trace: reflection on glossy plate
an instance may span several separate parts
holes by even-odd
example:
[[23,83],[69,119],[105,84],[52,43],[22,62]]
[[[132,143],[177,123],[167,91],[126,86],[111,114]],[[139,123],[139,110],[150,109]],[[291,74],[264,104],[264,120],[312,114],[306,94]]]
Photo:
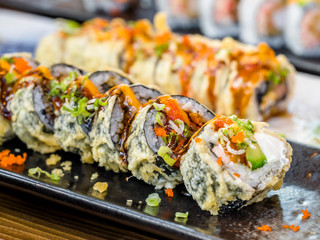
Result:
[[[160,206],[156,208],[146,206],[145,200],[149,194],[155,192],[153,187],[132,177],[125,181],[131,174],[116,174],[93,165],[84,165],[80,163],[78,156],[69,153],[61,152],[62,160],[55,166],[45,166],[45,159],[49,156],[38,154],[26,149],[24,144],[16,139],[6,143],[0,150],[7,148],[13,150],[18,148],[29,153],[25,168],[20,174],[0,169],[0,184],[26,191],[80,209],[141,229],[172,238],[225,239],[320,239],[320,192],[319,188],[320,182],[320,150],[293,143],[292,144],[294,150],[292,167],[285,177],[283,188],[278,191],[271,191],[265,200],[235,212],[219,216],[212,216],[207,212],[201,210],[196,203],[186,192],[184,187],[180,186],[173,190],[174,198],[169,198],[165,195],[163,190],[157,190],[162,200]],[[72,168],[70,173],[66,173],[59,182],[55,182],[44,176],[38,179],[28,176],[28,169],[37,166],[50,172],[53,168],[60,168],[60,163],[67,160],[72,160]],[[101,194],[91,189],[96,181],[102,182],[107,181],[109,185],[107,192]],[[187,222],[174,218],[177,211],[182,212],[190,212]],[[256,227],[267,224],[272,228],[272,232],[259,232]],[[300,231],[294,232],[289,229],[281,229],[285,225],[300,225]],[[302,220],[302,211],[307,208],[311,214],[311,219]],[[98,179],[90,181],[92,174],[98,172]],[[132,200],[132,206],[127,206],[127,200]]]

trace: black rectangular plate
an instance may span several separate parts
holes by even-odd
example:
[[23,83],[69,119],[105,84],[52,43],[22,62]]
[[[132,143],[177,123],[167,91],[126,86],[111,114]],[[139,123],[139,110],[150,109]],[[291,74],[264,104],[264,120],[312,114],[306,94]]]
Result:
[[[95,165],[81,164],[78,156],[64,152],[58,152],[62,157],[61,162],[68,160],[72,161],[72,171],[61,178],[60,182],[55,182],[44,176],[37,179],[28,175],[28,169],[37,166],[50,172],[54,168],[60,168],[59,162],[56,166],[46,166],[45,160],[50,155],[42,155],[26,149],[25,145],[17,138],[0,146],[0,150],[9,149],[13,152],[19,149],[23,152],[27,152],[28,157],[24,167],[12,169],[17,172],[0,169],[0,184],[31,193],[79,209],[140,229],[171,238],[220,239],[320,239],[320,217],[319,213],[320,205],[320,150],[291,142],[294,151],[292,166],[285,178],[282,189],[278,191],[271,191],[266,199],[260,202],[233,212],[218,216],[212,216],[207,212],[200,209],[197,204],[187,193],[183,185],[178,186],[174,191],[174,198],[167,197],[163,190],[156,190],[151,186],[134,178],[125,179],[131,174],[116,174]],[[159,207],[148,207],[145,203],[146,196],[155,192],[159,193],[162,200]],[[108,182],[109,186],[106,194],[100,194],[92,190],[93,184],[98,181]],[[177,212],[190,212],[187,222],[175,221],[175,214]],[[296,232],[281,228],[283,224],[300,226],[300,231]],[[260,232],[256,227],[267,224],[272,228],[272,232]],[[307,208],[311,214],[311,218],[307,220],[302,220],[302,211]],[[98,179],[91,181],[91,177],[96,171],[99,175]],[[131,207],[126,205],[127,200],[134,200]]]

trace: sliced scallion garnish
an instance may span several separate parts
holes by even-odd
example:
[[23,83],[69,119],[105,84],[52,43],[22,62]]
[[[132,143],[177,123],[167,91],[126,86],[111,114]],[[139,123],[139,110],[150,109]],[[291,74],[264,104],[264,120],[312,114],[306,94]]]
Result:
[[154,207],[159,206],[160,202],[161,202],[161,198],[160,198],[158,193],[154,193],[150,194],[146,200],[145,200],[148,206]]
[[175,217],[180,218],[188,218],[189,213],[187,211],[186,213],[180,212],[176,212],[175,215]]
[[154,103],[152,104],[157,111],[160,111],[164,109],[165,108],[165,104],[162,104]]
[[175,164],[176,160],[171,157],[172,153],[172,151],[169,147],[165,146],[161,146],[158,151],[158,155],[163,158],[163,159],[169,166],[173,166]]
[[157,112],[156,117],[156,122],[161,126],[163,126],[165,121],[165,117],[163,113],[159,112]]

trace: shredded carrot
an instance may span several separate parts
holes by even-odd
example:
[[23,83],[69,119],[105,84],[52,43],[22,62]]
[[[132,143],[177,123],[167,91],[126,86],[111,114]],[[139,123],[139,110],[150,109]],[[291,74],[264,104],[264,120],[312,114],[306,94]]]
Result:
[[300,226],[296,226],[296,228],[294,225],[288,226],[290,225],[283,225],[282,228],[287,229],[291,229],[296,232],[300,230]]
[[195,141],[196,143],[200,143],[202,140],[201,138],[196,138]]
[[243,131],[239,131],[236,135],[231,138],[231,142],[235,143],[239,143],[243,142],[244,138],[244,133]]
[[220,157],[217,159],[217,163],[221,166],[222,166],[222,158]]
[[155,135],[161,137],[166,137],[167,135],[166,130],[162,127],[158,127],[154,128]]
[[302,218],[302,219],[306,219],[310,218],[311,214],[311,213],[308,212],[308,209],[304,210],[302,210],[303,215]]
[[171,188],[167,188],[169,189],[165,189],[165,194],[169,197],[173,197],[173,192]]
[[12,164],[18,165],[22,165],[26,161],[27,155],[26,153],[23,153],[23,156],[17,155],[19,156],[15,156],[15,155],[9,152],[11,151],[7,149],[0,152],[0,167],[7,167],[9,165],[14,165]]
[[235,173],[233,174],[237,177],[240,177],[241,175],[237,173]]
[[258,230],[263,231],[272,231],[271,227],[267,225],[262,225],[261,227],[257,227]]

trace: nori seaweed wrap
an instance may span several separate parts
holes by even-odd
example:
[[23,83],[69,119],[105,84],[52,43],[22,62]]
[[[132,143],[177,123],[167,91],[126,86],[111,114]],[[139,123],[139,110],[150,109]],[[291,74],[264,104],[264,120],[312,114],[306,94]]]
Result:
[[107,105],[102,108],[97,114],[94,120],[92,130],[90,134],[93,157],[95,161],[99,162],[99,166],[104,166],[107,170],[111,169],[115,172],[120,172],[118,171],[126,172],[127,170],[126,154],[123,148],[123,144],[126,137],[128,127],[131,119],[141,106],[147,102],[147,101],[160,95],[160,93],[154,89],[148,88],[142,85],[126,85],[122,84],[113,88],[108,91]]
[[189,140],[193,133],[197,131],[204,123],[214,117],[214,114],[205,107],[194,100],[186,97],[178,95],[174,96],[165,95],[151,101],[138,111],[130,127],[128,138],[125,144],[128,156],[128,167],[134,176],[145,181],[147,183],[155,186],[155,188],[173,188],[178,184],[182,182],[182,178],[179,169],[180,152]]
[[235,116],[227,117],[217,115],[214,119],[208,122],[198,133],[193,136],[185,153],[182,157],[180,168],[184,183],[188,191],[197,202],[201,209],[210,211],[211,214],[216,215],[221,212],[227,207],[232,209],[258,202],[263,200],[268,192],[272,189],[276,190],[280,188],[285,174],[290,169],[292,150],[289,144],[280,136],[264,128],[268,124],[259,122],[254,122],[239,119]]

